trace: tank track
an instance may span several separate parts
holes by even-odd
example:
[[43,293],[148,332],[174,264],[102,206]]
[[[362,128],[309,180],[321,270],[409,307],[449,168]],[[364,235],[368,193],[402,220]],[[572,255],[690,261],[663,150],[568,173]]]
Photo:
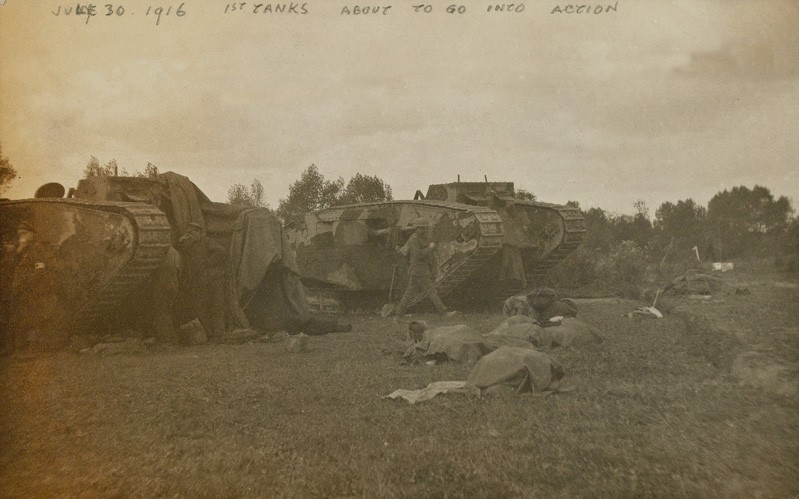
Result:
[[165,214],[152,205],[140,203],[111,203],[79,201],[75,203],[87,208],[117,213],[127,218],[136,230],[135,251],[133,256],[102,290],[97,293],[98,298],[88,303],[76,313],[72,322],[72,331],[77,334],[85,333],[124,303],[156,268],[166,254],[171,244],[171,228]]
[[131,258],[101,289],[96,289],[93,294],[96,298],[72,313],[67,324],[63,325],[65,331],[75,334],[87,333],[93,327],[112,314],[135,292],[137,287],[154,271],[167,252],[171,244],[171,228],[165,214],[154,206],[142,203],[108,202],[67,199],[43,199],[12,201],[10,203],[26,203],[68,205],[90,210],[109,212],[123,216],[130,221],[135,231],[134,238],[131,242],[135,249]]
[[[503,238],[503,221],[497,212],[489,208],[478,206],[455,203],[420,200],[410,202],[417,205],[424,205],[472,213],[479,223],[480,233],[478,245],[468,258],[455,267],[439,273],[436,282],[437,291],[442,298],[454,290],[485,264],[502,246]],[[426,296],[422,296],[410,302],[409,306],[413,306],[423,300]]]
[[[442,298],[455,290],[475,272],[487,263],[490,258],[501,248],[504,236],[502,219],[496,211],[485,207],[443,201],[425,200],[388,201],[392,204],[407,204],[415,206],[425,206],[454,211],[466,212],[472,214],[478,222],[480,229],[478,245],[466,259],[456,266],[442,270],[440,268],[436,280],[436,289]],[[384,206],[386,202],[353,204],[357,207]],[[426,294],[413,300],[407,307],[412,307],[426,298]],[[308,290],[312,292],[318,292],[320,288],[309,286]],[[348,208],[348,205],[334,207],[336,211]],[[337,289],[341,294],[349,291],[342,289]]]
[[[585,220],[579,209],[570,206],[527,201],[518,201],[518,205],[530,206],[540,210],[554,211],[562,221],[561,239],[550,244],[546,253],[538,257],[533,264],[525,269],[528,286],[544,278],[549,271],[579,247],[583,240],[585,232]],[[525,290],[518,288],[508,288],[503,290],[503,300]]]

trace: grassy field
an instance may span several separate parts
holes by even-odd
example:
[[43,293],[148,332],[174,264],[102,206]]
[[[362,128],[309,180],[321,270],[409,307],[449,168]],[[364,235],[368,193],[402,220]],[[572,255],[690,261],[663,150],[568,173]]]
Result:
[[[566,383],[577,388],[565,394],[475,399],[462,395],[443,395],[419,405],[380,398],[398,388],[420,388],[435,380],[465,380],[471,365],[403,366],[399,359],[405,326],[377,316],[350,316],[354,332],[311,338],[308,352],[287,353],[280,342],[174,348],[154,347],[143,353],[111,356],[63,353],[28,359],[0,358],[0,496],[101,496],[460,497],[578,496],[795,497],[799,492],[799,290],[797,278],[784,275],[753,276],[733,273],[725,278],[750,289],[751,295],[728,295],[705,302],[683,298],[666,298],[661,306],[669,312],[663,320],[631,319],[624,314],[644,304],[619,299],[581,302],[581,318],[599,328],[608,339],[599,346],[549,350],[567,369]],[[445,323],[467,323],[487,332],[502,320],[502,316],[463,314]],[[423,317],[434,324],[446,322],[433,316]]]

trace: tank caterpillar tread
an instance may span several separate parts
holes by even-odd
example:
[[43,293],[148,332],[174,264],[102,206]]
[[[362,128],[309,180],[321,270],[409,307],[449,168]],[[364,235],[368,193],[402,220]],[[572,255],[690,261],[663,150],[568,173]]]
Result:
[[[458,205],[450,203],[438,203],[431,201],[416,201],[416,203],[428,204],[467,211],[473,214],[479,223],[480,231],[480,237],[477,247],[467,259],[445,273],[440,268],[436,281],[437,291],[441,297],[447,297],[452,291],[456,289],[481,267],[501,248],[503,236],[502,227],[502,219],[496,211],[483,207]],[[415,305],[425,297],[421,296],[411,301],[410,305]]]
[[[518,199],[512,182],[459,182],[429,185],[426,195],[417,190],[414,200],[367,203],[327,209],[308,214],[297,226],[286,227],[294,232],[300,272],[306,284],[319,290],[345,290],[355,306],[388,295],[394,302],[399,296],[390,292],[404,289],[407,283],[407,263],[398,260],[391,244],[391,251],[376,250],[374,234],[385,235],[386,227],[401,228],[416,216],[431,220],[430,238],[438,244],[435,253],[437,260],[436,284],[440,296],[451,305],[468,308],[489,305],[528,286],[536,285],[550,269],[565,258],[581,244],[585,230],[583,214],[573,207]],[[358,230],[352,223],[359,221],[365,225]],[[416,297],[410,304],[418,303],[424,297]]]
[[98,294],[98,298],[89,302],[77,314],[73,329],[77,332],[84,332],[108,315],[108,311],[118,308],[126,298],[133,296],[134,292],[152,273],[163,259],[171,244],[171,228],[166,216],[154,206],[140,203],[119,203],[109,204],[93,202],[80,202],[95,207],[100,203],[100,209],[124,215],[136,229],[135,253],[125,266],[112,278]]
[[20,324],[25,331],[34,330],[45,336],[51,345],[64,342],[70,334],[86,333],[113,314],[153,272],[166,254],[171,242],[170,227],[165,214],[152,205],[141,203],[42,198],[29,200],[2,202],[3,211],[9,214],[3,218],[3,230],[13,229],[23,221],[34,231],[34,246],[28,247],[34,262],[43,261],[27,268],[42,269],[52,266],[52,271],[43,273],[18,268],[13,286],[17,293],[26,293],[11,313],[11,324]]
[[[555,216],[560,221],[557,228],[553,230],[549,230],[550,234],[535,257],[525,262],[525,271],[528,287],[532,287],[543,279],[547,273],[581,245],[585,232],[585,220],[580,210],[571,206],[529,201],[516,201],[517,206],[525,206],[539,212],[543,211]],[[504,299],[524,291],[521,287],[503,289],[502,298]]]
[[[400,235],[413,219],[424,218],[430,221],[430,239],[438,244],[435,251],[437,266],[436,283],[439,294],[444,297],[459,287],[473,272],[486,264],[502,246],[503,237],[502,220],[495,210],[489,208],[435,200],[373,202],[335,207],[306,214],[303,220],[291,223],[286,228],[292,245],[296,250],[301,276],[311,292],[322,292],[325,288],[340,294],[366,292],[384,299],[383,292],[388,291],[394,278],[395,300],[400,296],[407,280],[407,264],[404,257],[394,249],[404,243]],[[369,236],[379,231],[386,240],[375,244],[376,239]],[[424,295],[411,300],[410,305],[418,303]]]

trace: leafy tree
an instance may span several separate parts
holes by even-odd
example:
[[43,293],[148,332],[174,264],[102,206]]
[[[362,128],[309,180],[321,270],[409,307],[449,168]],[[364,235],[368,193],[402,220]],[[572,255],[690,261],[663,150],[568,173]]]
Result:
[[392,200],[392,191],[390,186],[376,176],[363,175],[357,172],[356,175],[350,179],[343,191],[334,202],[333,205],[352,204],[357,203],[387,201]]
[[105,167],[104,167],[107,172],[110,172],[110,174],[115,176],[118,175],[119,169],[117,161],[114,159],[112,159],[106,163]]
[[593,250],[609,250],[615,241],[614,227],[614,223],[610,215],[600,208],[595,207],[583,212],[585,220],[586,232],[583,245],[587,248]]
[[782,269],[794,272],[799,271],[799,218],[792,218],[788,225],[779,242],[779,247],[780,255],[775,259],[775,263]]
[[653,232],[653,227],[649,217],[649,209],[644,201],[639,199],[632,204],[637,212],[633,215],[629,225],[628,237],[621,239],[633,241],[642,249],[648,247],[651,240]]
[[639,248],[643,248],[647,247],[652,231],[652,225],[648,218],[644,217],[642,213],[634,215],[612,215],[609,219],[612,229],[612,239],[617,242],[630,241],[634,242]]
[[767,187],[755,185],[752,189],[742,186],[719,192],[709,201],[707,213],[711,228],[725,257],[749,255],[762,248],[761,243],[778,238],[787,228],[790,214],[793,210],[790,202],[785,196],[775,199]]
[[149,162],[148,162],[143,172],[134,172],[134,176],[138,177],[155,178],[158,176],[159,172],[157,166]]
[[326,180],[313,163],[304,171],[299,179],[290,185],[288,198],[282,199],[276,212],[279,217],[286,221],[307,212],[345,204],[385,201],[392,199],[391,187],[382,180],[375,176],[370,176],[357,173],[345,186],[344,179],[340,177],[334,181]]
[[111,176],[115,175],[117,166],[116,161],[112,159],[104,166],[101,165],[99,161],[95,156],[91,156],[89,161],[84,170],[83,178],[88,179],[98,177]]
[[258,179],[254,179],[249,187],[242,184],[235,184],[228,189],[228,203],[235,206],[260,207],[270,208],[264,197],[264,189],[261,183]]
[[792,211],[790,201],[784,196],[775,200],[769,189],[762,186],[755,185],[753,189],[742,186],[737,187],[717,193],[710,201],[708,205],[708,215],[713,222],[725,222],[739,231],[764,233],[776,229],[784,228]]
[[285,199],[281,199],[277,211],[278,216],[286,221],[304,213],[332,206],[338,198],[344,186],[344,181],[341,177],[334,181],[327,181],[313,163],[302,173],[300,179],[289,185],[289,196]]
[[671,202],[665,202],[656,210],[654,223],[658,236],[658,246],[663,246],[673,241],[681,249],[689,249],[696,245],[702,247],[708,240],[707,223],[707,210],[689,198],[685,200],[679,200],[676,204]]
[[649,220],[649,209],[646,204],[641,198],[632,203],[636,211],[636,217],[640,217]]
[[113,176],[120,175],[124,177],[129,176],[143,178],[154,178],[158,176],[159,172],[157,166],[149,162],[143,171],[135,171],[130,173],[123,167],[120,172],[118,162],[114,159],[109,160],[103,167],[95,156],[91,156],[90,160],[84,170],[83,178],[90,179],[88,178]]
[[783,236],[783,252],[788,254],[799,255],[799,218],[793,218],[789,223]]
[[3,192],[10,182],[13,181],[17,174],[16,170],[10,162],[8,158],[2,155],[2,146],[0,143],[0,192]]
[[536,201],[536,196],[532,193],[524,189],[519,189],[515,191],[515,199],[519,200],[528,201]]

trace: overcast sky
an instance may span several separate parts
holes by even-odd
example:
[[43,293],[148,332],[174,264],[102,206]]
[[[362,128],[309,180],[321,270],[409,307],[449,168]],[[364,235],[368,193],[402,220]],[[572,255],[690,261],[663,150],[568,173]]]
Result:
[[[394,3],[387,15],[341,16],[344,0],[308,0],[307,15],[250,12],[225,13],[226,0],[187,0],[183,17],[162,15],[159,26],[145,8],[158,2],[124,0],[125,15],[106,17],[101,1],[96,18],[54,15],[59,6],[75,6],[75,1],[6,0],[0,7],[0,144],[21,175],[5,195],[26,198],[44,181],[58,181],[74,187],[91,155],[105,162],[113,158],[126,170],[142,170],[147,162],[188,176],[213,199],[224,201],[229,185],[260,179],[273,208],[305,168],[313,162],[327,178],[349,177],[358,172],[381,177],[392,186],[396,199],[409,198],[429,184],[461,180],[510,180],[548,202],[576,201],[627,214],[637,198],[645,200],[653,213],[662,201],[692,198],[704,204],[723,187],[760,184],[799,203],[799,2],[743,0],[660,1],[618,0],[618,12],[586,15],[550,14],[557,1],[526,1],[521,13],[487,13],[487,2],[468,0],[466,14],[444,13],[451,0],[432,3],[433,13],[415,13],[407,1]],[[164,7],[181,3],[163,0]]]

